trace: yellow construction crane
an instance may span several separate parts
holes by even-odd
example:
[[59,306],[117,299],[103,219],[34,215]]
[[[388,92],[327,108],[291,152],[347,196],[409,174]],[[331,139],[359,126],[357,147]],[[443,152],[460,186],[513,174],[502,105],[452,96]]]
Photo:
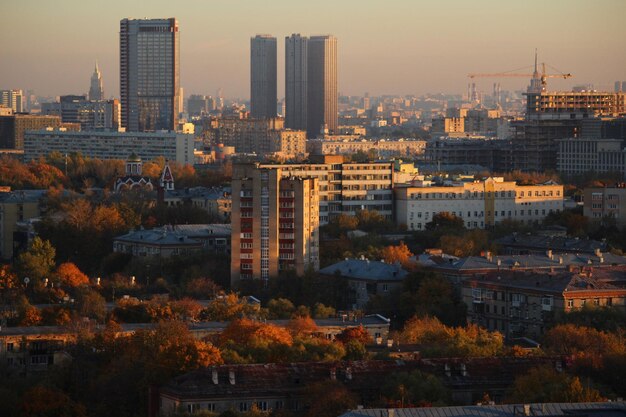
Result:
[[[540,75],[537,69],[537,53],[535,53],[535,62],[534,71],[532,74],[524,73],[519,73],[513,72],[521,69],[513,70],[508,72],[492,73],[474,73],[468,74],[468,77],[472,79],[481,77],[531,77],[531,84],[528,91],[539,92],[546,91],[547,79],[550,78],[559,78],[566,79],[572,77],[572,74],[568,73],[550,74],[546,74],[546,64],[542,62],[542,71]],[[553,68],[557,71],[559,70]]]

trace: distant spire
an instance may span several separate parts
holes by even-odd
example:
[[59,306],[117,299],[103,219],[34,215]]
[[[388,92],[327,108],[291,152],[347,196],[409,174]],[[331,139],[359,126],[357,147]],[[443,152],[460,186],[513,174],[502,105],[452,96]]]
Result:
[[91,80],[89,94],[89,100],[103,100],[104,98],[103,83],[101,74],[99,70],[98,63],[97,59],[96,59],[94,68],[94,72],[91,77]]
[[535,48],[535,56],[534,67],[534,71],[536,74],[538,70],[537,65],[537,48]]

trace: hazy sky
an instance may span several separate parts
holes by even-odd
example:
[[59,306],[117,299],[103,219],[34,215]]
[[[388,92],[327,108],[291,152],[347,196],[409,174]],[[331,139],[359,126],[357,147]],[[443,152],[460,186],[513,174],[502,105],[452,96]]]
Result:
[[[626,0],[328,0],[30,0],[0,0],[0,88],[31,89],[41,95],[87,93],[95,59],[100,62],[106,97],[119,95],[119,21],[123,18],[149,18],[176,17],[179,21],[181,41],[181,83],[186,93],[214,94],[221,86],[225,96],[247,98],[249,94],[249,38],[258,33],[270,33],[278,38],[279,98],[284,95],[284,37],[292,33],[307,35],[332,34],[338,38],[339,91],[344,94],[421,94],[431,92],[463,93],[467,88],[467,72],[499,72],[531,65],[535,46],[539,49],[540,59],[575,77],[568,81],[551,80],[549,84],[554,90],[592,82],[597,89],[613,89],[613,81],[626,79]],[[480,90],[489,91],[493,82],[500,81],[503,88],[524,89],[529,80],[519,78],[477,80]]]

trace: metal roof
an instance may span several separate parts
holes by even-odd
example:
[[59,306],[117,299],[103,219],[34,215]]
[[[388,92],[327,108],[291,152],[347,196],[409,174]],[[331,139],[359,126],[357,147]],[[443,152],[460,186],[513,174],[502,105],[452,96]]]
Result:
[[[491,405],[444,407],[408,408],[386,409],[368,409],[352,410],[339,417],[511,417],[524,415],[524,404],[507,404],[505,405]],[[618,402],[571,403],[558,403],[528,404],[530,416],[550,416],[577,415],[611,417],[626,416],[626,402],[620,401]]]
[[372,261],[365,259],[348,259],[326,267],[320,270],[322,274],[333,275],[337,272],[344,277],[370,281],[402,281],[408,272],[401,268],[399,264],[391,264],[380,261]]

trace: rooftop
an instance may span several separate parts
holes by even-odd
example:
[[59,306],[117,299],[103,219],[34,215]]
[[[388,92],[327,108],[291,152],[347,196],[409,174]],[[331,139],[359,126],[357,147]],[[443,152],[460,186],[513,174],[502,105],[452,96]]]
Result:
[[[574,403],[552,403],[530,404],[524,405],[520,404],[466,406],[446,407],[434,407],[391,409],[364,409],[352,410],[339,417],[471,417],[510,417],[527,415],[540,416],[580,416],[615,417],[626,416],[626,402],[622,401],[616,402]],[[523,413],[525,405],[529,410],[528,414]]]
[[390,264],[383,261],[372,261],[365,259],[345,259],[345,260],[326,267],[320,270],[321,274],[333,275],[337,273],[344,277],[372,281],[402,281],[408,272],[401,268],[400,264]]

